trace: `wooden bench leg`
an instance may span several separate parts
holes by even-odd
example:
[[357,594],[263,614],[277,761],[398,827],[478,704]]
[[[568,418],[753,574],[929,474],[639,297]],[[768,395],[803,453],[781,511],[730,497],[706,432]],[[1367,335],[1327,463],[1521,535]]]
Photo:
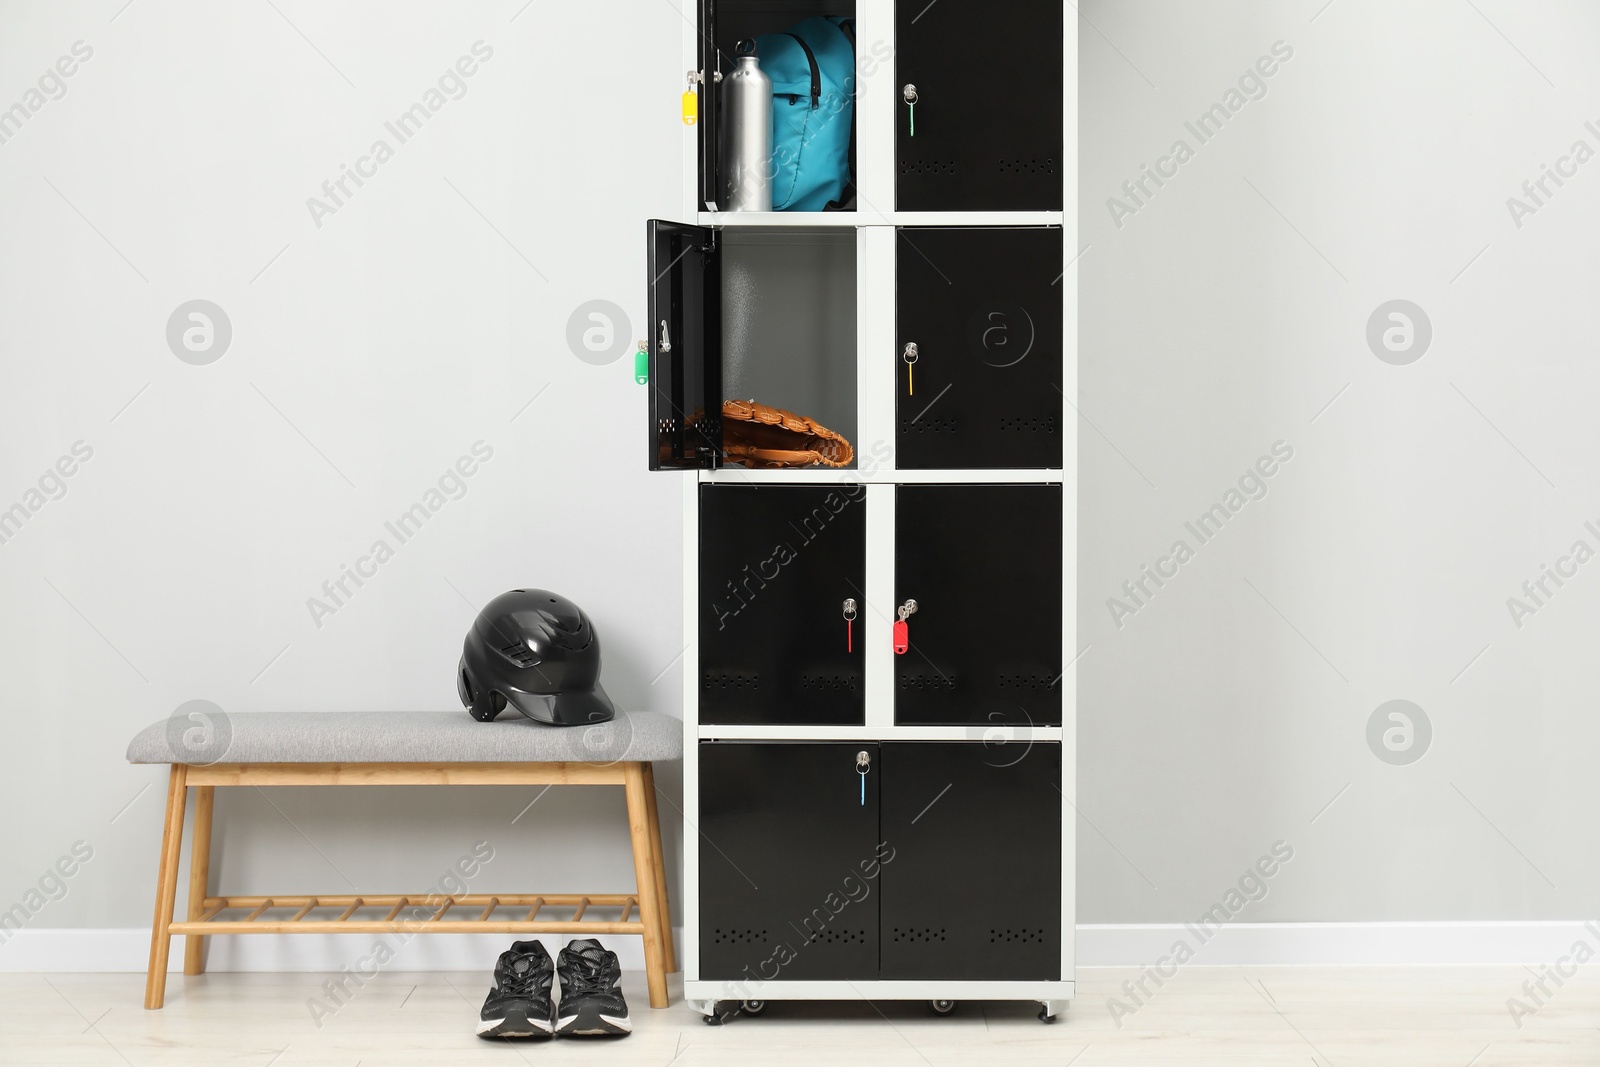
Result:
[[168,796],[159,865],[145,1002],[146,1009],[157,1009],[163,1006],[171,935],[169,930],[173,917],[178,867],[186,797],[186,764],[171,765]]
[[637,896],[642,924],[649,999],[652,1008],[665,1008],[668,1004],[665,958],[661,936],[661,920],[658,904],[658,890],[649,815],[651,790],[646,780],[647,764],[628,762],[623,765],[631,842],[636,875]]
[[[197,921],[204,915],[204,901],[209,893],[209,869],[212,840],[212,821],[214,798],[214,786],[199,786],[194,788],[196,798],[187,905],[187,919],[192,922]],[[185,975],[198,975],[204,972],[204,957],[205,935],[190,934],[185,937]]]
[[678,970],[674,950],[665,868],[655,784],[652,764],[646,763],[644,767],[644,777],[655,880],[655,888],[666,972],[670,974]]

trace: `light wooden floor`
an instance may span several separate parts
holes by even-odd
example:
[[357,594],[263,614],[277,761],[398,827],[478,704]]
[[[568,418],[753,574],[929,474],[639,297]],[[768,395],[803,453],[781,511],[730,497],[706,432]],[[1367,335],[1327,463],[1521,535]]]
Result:
[[1581,970],[1518,1030],[1505,1007],[1532,972],[1516,967],[1446,968],[1188,968],[1118,1028],[1106,1005],[1135,970],[1097,969],[1079,971],[1080,996],[1061,1020],[1047,1027],[1023,1004],[962,1004],[951,1017],[934,1017],[923,1004],[776,1004],[761,1018],[736,1018],[721,1028],[708,1027],[681,1004],[675,979],[672,1008],[648,1009],[641,972],[624,976],[637,1032],[621,1041],[482,1042],[472,1032],[488,981],[482,974],[382,973],[318,1028],[306,1004],[328,976],[312,974],[210,974],[195,978],[172,975],[165,1010],[142,1009],[142,974],[0,974],[0,1064],[87,1064],[302,1065],[608,1063],[745,1066],[870,1064],[874,1067],[1176,1065],[1424,1065],[1442,1067],[1600,1065],[1600,964],[1599,959]]

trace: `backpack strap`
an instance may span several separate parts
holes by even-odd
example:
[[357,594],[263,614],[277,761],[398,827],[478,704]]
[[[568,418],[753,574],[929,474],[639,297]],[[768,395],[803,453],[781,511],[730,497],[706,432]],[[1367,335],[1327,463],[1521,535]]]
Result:
[[805,55],[808,62],[810,74],[810,104],[811,110],[816,110],[820,107],[821,84],[820,67],[811,48],[799,35],[790,32],[783,35],[791,38],[798,43]]

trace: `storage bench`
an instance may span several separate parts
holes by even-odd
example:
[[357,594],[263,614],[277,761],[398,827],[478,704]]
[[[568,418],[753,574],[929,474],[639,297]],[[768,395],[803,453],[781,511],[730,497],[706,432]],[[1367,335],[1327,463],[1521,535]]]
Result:
[[[551,727],[520,718],[481,724],[463,712],[223,713],[215,709],[153,723],[134,738],[126,752],[129,762],[171,764],[144,1006],[153,1010],[163,1005],[171,935],[186,936],[184,974],[201,974],[206,935],[254,933],[470,933],[595,935],[636,934],[643,938],[650,1006],[667,1006],[666,975],[675,969],[652,762],[682,757],[682,723],[662,713],[619,713],[613,722],[585,727]],[[213,800],[216,786],[621,785],[625,791],[637,889],[631,894],[320,894],[214,897],[209,887]],[[192,788],[196,796],[186,920],[174,921],[175,894],[187,793]]]

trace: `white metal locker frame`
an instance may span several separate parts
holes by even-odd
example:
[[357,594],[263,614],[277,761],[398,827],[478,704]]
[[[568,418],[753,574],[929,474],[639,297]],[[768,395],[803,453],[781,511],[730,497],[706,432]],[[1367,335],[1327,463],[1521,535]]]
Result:
[[[713,226],[851,226],[857,232],[857,464],[870,467],[874,443],[894,444],[896,376],[884,373],[882,353],[895,353],[895,227],[909,225],[1055,225],[1063,228],[1063,396],[1063,465],[1061,470],[898,471],[892,459],[875,469],[755,472],[733,467],[683,478],[684,641],[683,893],[683,942],[680,953],[686,1003],[710,1017],[719,1002],[757,1000],[1028,1000],[1040,1002],[1049,1017],[1060,1013],[1075,994],[1076,757],[1077,351],[1077,104],[1077,25],[1070,8],[1063,22],[1064,212],[894,212],[895,123],[899,117],[892,56],[859,82],[856,114],[858,209],[855,213],[712,213],[698,203],[698,128],[684,128],[681,177],[683,218]],[[704,739],[841,740],[970,740],[967,726],[894,726],[892,625],[895,601],[894,486],[922,482],[1063,484],[1062,723],[1060,727],[1012,730],[1010,738],[1062,744],[1062,826],[1061,980],[1053,981],[843,980],[712,981],[699,978],[699,742]],[[698,485],[708,482],[763,483],[866,483],[867,517],[864,629],[865,719],[864,726],[701,726],[698,721]],[[856,0],[858,56],[870,55],[873,42],[894,42],[894,0]],[[698,67],[696,18],[686,10],[683,50],[685,71]]]

